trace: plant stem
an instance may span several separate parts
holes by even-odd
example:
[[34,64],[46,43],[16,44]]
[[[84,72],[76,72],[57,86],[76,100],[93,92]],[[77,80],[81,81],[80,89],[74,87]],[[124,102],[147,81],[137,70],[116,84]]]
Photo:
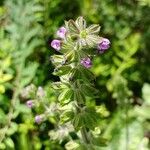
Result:
[[89,144],[90,142],[88,138],[88,134],[86,128],[84,127],[83,126],[80,130],[83,140],[85,144]]
[[21,88],[20,85],[21,74],[20,73],[22,70],[22,62],[18,68],[20,69],[16,69],[17,71],[17,75],[15,81],[15,87],[17,88],[14,88],[13,95],[12,97],[10,106],[8,114],[8,119],[6,124],[4,128],[0,130],[2,130],[2,132],[0,138],[0,142],[1,144],[4,139],[6,135],[7,131],[9,128],[11,124],[11,120],[13,119],[13,113],[15,108],[16,102],[18,98],[19,93]]
[[126,130],[126,150],[130,149],[129,148],[128,144],[129,146],[129,134],[128,121],[128,99],[125,99],[125,116],[126,114],[125,118]]
[[[89,141],[88,133],[86,127],[83,127],[80,130],[82,138],[85,144],[89,144],[90,143],[90,140]],[[79,104],[79,102],[77,101],[77,105],[79,105],[76,107],[77,113],[81,113],[81,110],[83,108],[83,106]],[[79,106],[79,107],[78,107]]]

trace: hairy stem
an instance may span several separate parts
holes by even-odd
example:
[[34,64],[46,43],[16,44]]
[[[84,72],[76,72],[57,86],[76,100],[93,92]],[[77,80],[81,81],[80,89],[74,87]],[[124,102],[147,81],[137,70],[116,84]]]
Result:
[[[85,144],[89,144],[90,143],[89,136],[88,136],[88,133],[86,127],[83,127],[80,130],[82,138]],[[79,105],[76,107],[77,113],[81,113],[81,111],[83,109],[83,106],[81,104],[79,104],[79,102],[77,101],[77,105]],[[79,107],[78,107],[79,106]]]
[[89,140],[87,131],[85,127],[82,127],[80,130],[82,136],[82,140],[83,138],[84,143],[89,144],[91,142]]

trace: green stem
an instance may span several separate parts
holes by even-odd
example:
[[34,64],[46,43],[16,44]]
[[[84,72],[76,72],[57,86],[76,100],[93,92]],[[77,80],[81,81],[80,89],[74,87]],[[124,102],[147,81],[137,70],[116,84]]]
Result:
[[[85,144],[90,144],[90,139],[89,141],[88,133],[86,127],[82,127],[80,130],[82,138]],[[82,110],[83,106],[79,104],[78,100],[77,103],[78,106],[76,106],[77,113],[81,113],[81,108]]]
[[18,68],[20,69],[16,69],[17,71],[17,75],[15,81],[15,87],[17,88],[14,88],[13,97],[12,95],[11,103],[8,114],[8,119],[6,124],[4,128],[0,130],[2,130],[2,132],[0,138],[0,142],[1,144],[4,139],[9,128],[11,124],[11,120],[13,119],[13,113],[15,108],[16,102],[18,98],[20,90],[21,89],[20,84],[21,74],[20,74],[22,70],[22,62]]
[[89,144],[90,142],[88,138],[88,134],[86,128],[84,127],[83,126],[80,130],[82,137],[83,140],[85,144]]
[[126,150],[130,149],[129,148],[128,144],[129,146],[129,134],[128,121],[128,99],[125,99],[125,116],[126,114],[125,118],[126,130]]

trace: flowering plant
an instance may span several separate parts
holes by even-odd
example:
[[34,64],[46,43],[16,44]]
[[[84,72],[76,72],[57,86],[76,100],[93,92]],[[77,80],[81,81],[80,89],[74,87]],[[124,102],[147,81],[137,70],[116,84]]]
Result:
[[[80,131],[83,144],[85,146],[89,145],[90,146],[95,145],[96,141],[96,137],[93,136],[91,131],[95,129],[100,118],[100,116],[94,107],[88,105],[88,100],[92,100],[97,97],[99,92],[94,86],[94,76],[90,70],[88,69],[92,67],[92,59],[96,54],[100,54],[107,50],[110,45],[110,41],[107,39],[99,36],[100,26],[96,24],[90,25],[92,26],[87,27],[86,22],[83,17],[78,17],[75,21],[71,20],[65,22],[65,27],[61,27],[57,32],[58,39],[54,39],[51,43],[51,47],[53,47],[56,51],[60,52],[60,55],[55,55],[51,56],[51,60],[55,67],[53,74],[60,77],[60,81],[53,83],[53,87],[58,94],[58,103],[63,107],[69,104],[69,106],[60,116],[60,122],[64,124],[70,122],[73,126],[76,131]],[[95,50],[91,49],[94,48]]]
[[[100,26],[96,24],[87,27],[86,22],[82,17],[78,17],[75,21],[71,20],[65,22],[65,27],[61,27],[56,33],[58,39],[54,39],[51,43],[51,47],[53,47],[59,54],[51,56],[51,60],[55,68],[53,74],[60,77],[60,81],[52,83],[52,88],[56,91],[57,97],[56,103],[52,103],[49,107],[46,107],[47,110],[45,114],[37,115],[35,118],[35,122],[39,124],[45,119],[48,114],[55,112],[55,118],[57,118],[58,128],[57,135],[55,131],[51,131],[49,134],[51,137],[51,139],[58,139],[62,140],[63,137],[68,136],[69,132],[76,131],[77,135],[81,140],[72,141],[74,140],[70,140],[66,145],[67,148],[70,144],[81,149],[95,149],[95,147],[101,145],[105,141],[99,137],[99,131],[94,135],[94,131],[98,129],[98,123],[100,118],[100,113],[96,109],[89,101],[94,101],[94,98],[98,97],[99,91],[95,88],[94,83],[95,78],[92,72],[89,70],[92,66],[92,59],[97,55],[101,54],[107,50],[110,45],[110,41],[107,39],[99,36]],[[35,103],[33,100],[28,100],[27,105],[29,108],[34,107]],[[44,96],[44,95],[40,87],[37,92],[40,93]]]

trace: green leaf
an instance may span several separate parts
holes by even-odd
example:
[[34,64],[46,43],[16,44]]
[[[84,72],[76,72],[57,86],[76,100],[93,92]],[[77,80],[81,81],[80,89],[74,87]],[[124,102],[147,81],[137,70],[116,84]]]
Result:
[[72,111],[65,111],[65,112],[61,114],[60,119],[60,123],[63,124],[71,120],[72,120],[72,119],[74,116],[74,112]]
[[56,66],[61,65],[63,62],[64,64],[66,60],[64,56],[62,55],[55,55],[51,56],[51,62]]
[[88,128],[92,130],[95,130],[93,129],[97,126],[99,118],[99,115],[98,115],[93,107],[87,107],[89,108],[85,108],[79,113],[77,113],[79,114],[74,116],[76,117],[74,117],[72,122],[74,126],[75,129],[78,130],[82,127],[84,127]]
[[14,122],[11,122],[9,129],[7,131],[7,135],[9,135],[9,136],[14,134],[17,130],[18,129],[18,125]]
[[90,25],[87,29],[88,33],[91,34],[98,34],[100,30],[100,26],[97,24],[93,24],[95,25]]
[[14,147],[14,143],[12,139],[10,138],[6,138],[4,141],[5,143],[8,147],[13,149]]
[[85,113],[83,118],[85,127],[89,129],[94,130],[95,126],[95,120],[91,117],[92,116],[87,113]]
[[91,48],[98,44],[102,39],[102,38],[97,35],[91,34],[89,34],[86,39],[86,42],[89,47],[90,48]]
[[142,96],[145,101],[145,103],[150,104],[150,84],[146,83],[143,85],[142,92]]
[[77,18],[75,22],[78,27],[78,28],[80,31],[85,29],[86,27],[86,23],[85,19],[81,16]]
[[82,75],[81,75],[83,80],[87,81],[88,82],[92,82],[90,81],[95,79],[95,75],[89,70],[81,66],[80,68],[79,68]]
[[107,146],[108,142],[108,140],[104,138],[100,137],[94,138],[96,137],[93,137],[91,142],[93,143],[91,144],[98,146],[103,147]]
[[79,32],[79,30],[77,26],[73,20],[69,20],[68,23],[68,27],[69,31],[72,36],[78,36]]
[[20,103],[16,104],[15,108],[17,112],[18,110],[19,112],[20,113],[29,113],[30,111],[30,110],[26,105],[22,104],[18,104]]
[[69,51],[65,53],[65,56],[68,62],[73,62],[71,61],[75,60],[76,56],[75,58],[75,51]]
[[23,68],[25,69],[21,72],[23,80],[21,80],[21,83],[20,83],[22,87],[23,87],[30,83],[31,81],[34,77],[36,73],[37,67],[38,69],[38,64],[35,62],[30,64],[25,68]]
[[69,89],[71,88],[71,85],[69,83],[65,82],[55,82],[51,83],[52,88],[56,90],[60,90]]
[[76,79],[80,79],[81,77],[81,73],[79,69],[77,68],[73,68],[72,71],[72,75],[71,75],[73,82],[75,80],[76,82]]
[[73,91],[70,89],[66,89],[62,91],[58,97],[58,101],[63,105],[69,103],[71,100],[72,94],[73,96]]
[[98,90],[94,88],[92,84],[82,84],[81,87],[81,89],[85,95],[85,96],[94,97],[98,97],[99,95],[98,96],[99,91]]
[[79,104],[84,104],[85,102],[85,97],[81,90],[79,89],[75,89],[74,92],[74,98],[73,96],[74,101],[78,101]]
[[116,64],[116,66],[120,66],[121,62],[122,63],[120,59],[116,57],[113,57],[114,64]]
[[5,150],[6,148],[5,144],[4,143],[0,143],[0,148],[1,150]]
[[73,119],[72,122],[72,123],[76,131],[77,130],[78,131],[84,124],[83,119],[81,114],[76,115]]
[[6,123],[7,119],[7,117],[3,110],[0,108],[0,124],[2,124]]
[[3,94],[5,91],[5,87],[2,85],[0,85],[0,94]]
[[148,119],[146,120],[150,119],[150,114],[149,116],[150,112],[150,106],[148,105],[145,105],[141,106],[136,106],[135,105],[134,110],[136,114],[136,115],[144,120],[145,120]]
[[9,81],[11,78],[12,80],[12,75],[10,74],[3,74],[1,75],[0,76],[0,83],[3,83]]
[[69,73],[71,71],[72,67],[70,65],[66,65],[64,66],[58,67],[54,70],[53,74],[59,76],[65,75]]
[[69,141],[69,142],[65,144],[65,149],[68,150],[77,150],[79,148],[79,144],[74,141]]
[[100,118],[100,117],[99,113],[98,115],[94,107],[87,107],[85,110],[85,114],[84,117],[85,115],[84,121],[85,119],[85,125],[86,127],[91,129],[94,130],[94,129],[97,125]]

